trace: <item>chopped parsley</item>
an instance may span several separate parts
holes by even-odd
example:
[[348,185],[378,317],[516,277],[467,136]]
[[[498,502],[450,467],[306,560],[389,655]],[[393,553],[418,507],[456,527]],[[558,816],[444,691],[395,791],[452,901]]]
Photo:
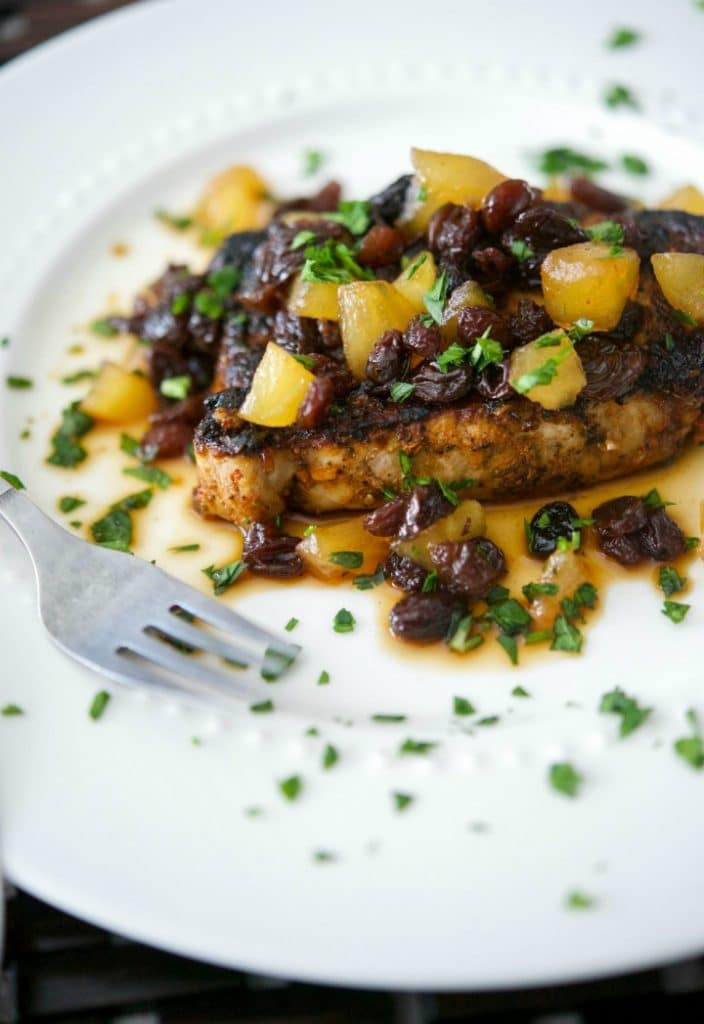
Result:
[[24,711],[18,704],[7,704],[0,710],[0,714],[5,717],[14,717],[24,715]]
[[309,355],[301,353],[296,353],[293,357],[298,363],[308,370],[313,370],[316,364],[314,358]]
[[406,270],[405,277],[406,280],[410,280],[421,266],[427,261],[428,254],[426,252],[422,252],[413,262],[409,264]]
[[426,185],[422,184],[419,188],[417,193],[416,198],[418,202],[425,202],[428,197],[428,190]]
[[523,239],[517,239],[512,242],[510,247],[512,253],[519,263],[523,263],[530,259],[535,255],[533,250]]
[[692,729],[692,736],[679,738],[674,744],[674,750],[679,756],[697,770],[704,768],[704,741],[697,713],[692,707],[686,712],[686,718]]
[[528,698],[531,696],[529,692],[525,690],[522,686],[518,685],[511,690],[511,695],[517,698]]
[[632,28],[623,27],[614,29],[612,33],[607,40],[606,44],[608,48],[613,49],[625,48],[633,45],[640,41],[641,37],[641,32]]
[[324,770],[328,770],[338,762],[339,758],[339,752],[333,745],[327,744],[323,752],[322,759],[322,767]]
[[289,654],[285,654],[268,646],[265,651],[265,663],[260,672],[261,676],[267,683],[276,682],[295,660],[297,653]]
[[193,543],[176,546],[169,547],[169,551],[173,553],[177,553],[194,552],[200,550],[200,543]]
[[74,496],[64,496],[59,499],[58,504],[58,508],[62,513],[67,514],[86,504],[85,500],[79,498]]
[[197,293],[194,300],[194,305],[197,312],[206,318],[214,320],[218,319],[223,315],[224,311],[223,301],[210,290],[204,289]]
[[371,222],[369,201],[350,200],[339,202],[338,212],[325,214],[325,219],[342,224],[352,235],[361,235],[367,232]]
[[357,569],[363,564],[364,556],[362,552],[358,551],[339,551],[330,553],[329,562],[347,569]]
[[0,470],[0,478],[3,480],[16,490],[20,491],[26,489],[25,485],[19,477],[10,471]]
[[181,293],[174,297],[171,303],[171,313],[175,316],[180,316],[190,311],[192,301],[191,296],[186,293]]
[[351,612],[342,607],[336,614],[333,620],[333,628],[336,633],[348,633],[353,631],[356,623],[354,617]]
[[593,331],[594,325],[593,321],[587,318],[579,318],[568,331],[568,335],[571,341],[575,344],[587,336]]
[[6,386],[11,389],[20,390],[25,390],[33,387],[33,380],[28,377],[8,375],[6,378]]
[[319,245],[310,245],[305,250],[305,260],[301,272],[301,279],[306,282],[317,282],[341,284],[356,280],[372,280],[376,277],[372,272],[360,266],[355,259],[352,250],[345,244],[330,239]]
[[696,326],[696,321],[690,314],[683,310],[679,309],[673,309],[672,314],[676,320],[686,326],[692,327]]
[[212,581],[215,595],[219,596],[225,592],[229,587],[233,585],[246,569],[245,563],[239,560],[237,560],[217,568],[213,564],[205,568],[201,571]]
[[125,511],[131,511],[147,507],[150,502],[154,492],[150,489],[145,489],[127,496],[112,506],[112,509],[117,509]]
[[392,797],[395,809],[399,812],[406,810],[411,805],[415,799],[413,795],[398,791],[392,792]]
[[291,632],[297,627],[299,623],[299,619],[295,617],[291,617],[286,624],[284,628],[286,632]]
[[662,499],[657,488],[653,488],[645,495],[641,497],[645,505],[653,509],[660,509],[671,505],[674,503],[665,501]]
[[551,650],[560,650],[575,653],[579,653],[581,650],[583,638],[579,629],[564,615],[560,615],[555,620],[553,627]]
[[131,516],[127,510],[119,508],[114,508],[91,526],[91,532],[93,539],[98,545],[114,550],[125,552],[129,552],[133,534]]
[[476,710],[469,700],[460,696],[453,696],[453,714],[457,716],[467,716],[475,714]]
[[[573,350],[572,345],[566,345],[555,355],[550,357],[534,370],[521,375],[512,386],[519,394],[525,394],[537,386],[548,385],[557,374],[560,365]],[[542,338],[550,337],[549,335]]]
[[455,627],[451,632],[447,642],[450,649],[458,653],[465,653],[481,645],[484,641],[484,637],[477,633],[474,634],[470,632],[473,620],[471,615],[466,615],[459,619]]
[[609,165],[602,160],[578,151],[569,147],[557,147],[546,150],[538,156],[538,169],[549,176],[578,172],[588,176],[607,169]]
[[107,691],[103,690],[96,693],[90,706],[89,711],[89,716],[92,720],[96,720],[100,719],[105,711],[110,700],[110,695]]
[[438,571],[434,570],[428,573],[422,585],[421,590],[422,593],[429,593],[437,590],[439,581],[439,576]]
[[390,387],[390,397],[393,402],[401,403],[407,400],[413,393],[416,386],[414,383],[397,381]]
[[319,849],[313,852],[313,859],[318,863],[335,863],[338,859],[338,855],[332,851]]
[[371,716],[371,720],[378,723],[387,724],[397,724],[406,721],[406,715],[400,714],[376,713]]
[[320,168],[324,161],[324,155],[320,150],[314,149],[306,149],[303,154],[303,174],[306,176],[313,176]]
[[640,110],[640,104],[631,90],[624,85],[616,83],[608,87],[604,95],[604,100],[607,106],[614,108],[624,106],[634,110]]
[[154,214],[155,218],[166,226],[178,231],[184,231],[190,228],[194,223],[193,218],[189,215],[179,215],[170,213],[163,209],[157,209]]
[[411,738],[407,738],[399,747],[399,755],[426,755],[438,745],[435,741],[425,741],[415,740]]
[[271,699],[249,705],[250,712],[255,713],[269,713],[274,711],[274,705]]
[[649,165],[643,159],[636,155],[630,154],[624,154],[621,159],[622,166],[628,173],[641,176],[646,175],[650,172]]
[[295,801],[299,796],[303,787],[303,783],[301,777],[297,775],[292,775],[285,779],[281,780],[278,784],[279,792],[289,801]]
[[673,623],[678,624],[682,622],[690,609],[690,605],[669,600],[665,600],[663,606],[662,613],[670,619]]
[[52,465],[71,468],[76,466],[86,458],[87,453],[78,440],[90,430],[94,422],[92,418],[81,410],[78,402],[72,402],[62,413],[62,422],[51,438],[52,450],[47,460]]
[[583,229],[588,238],[593,241],[603,242],[615,248],[622,249],[624,240],[624,231],[623,226],[613,221],[606,220],[592,225]]
[[617,688],[603,695],[598,710],[603,713],[611,713],[619,715],[621,719],[619,730],[620,737],[625,737],[645,722],[652,712],[652,708],[646,708],[640,707],[636,699],[628,696],[622,689]]
[[659,585],[667,597],[682,590],[687,583],[687,579],[680,576],[676,569],[672,566],[661,566],[659,570]]
[[[518,648],[516,640],[512,635],[506,634],[500,634],[497,638],[498,643],[506,653],[512,665],[518,665]],[[482,722],[477,724],[483,724]]]
[[98,373],[94,370],[88,369],[83,369],[61,378],[61,383],[64,385],[74,385],[83,381],[95,379]]
[[548,775],[550,784],[553,789],[570,797],[575,797],[584,779],[570,762],[559,762],[550,765]]
[[528,629],[532,621],[530,614],[518,601],[512,598],[508,598],[502,601],[492,604],[485,617],[492,621],[506,634],[513,636]]
[[572,890],[565,896],[565,905],[568,910],[585,910],[592,909],[595,905],[595,900],[584,892],[580,890]]
[[207,284],[215,294],[215,296],[223,302],[230,297],[240,281],[241,277],[241,271],[237,266],[227,265],[210,273],[207,278]]
[[159,390],[161,394],[165,397],[176,400],[182,400],[186,398],[190,392],[192,381],[190,375],[181,375],[162,379]]
[[384,582],[384,574],[383,569],[380,565],[374,574],[360,574],[353,579],[353,585],[359,590],[367,590],[376,587]]
[[309,229],[304,229],[297,232],[292,241],[290,248],[294,251],[307,245],[315,239],[315,233]]
[[528,602],[531,603],[540,595],[546,595],[553,596],[557,594],[559,590],[559,585],[551,583],[530,582],[522,587],[522,592]]
[[5,348],[9,347],[10,343],[10,340],[8,336],[3,336],[0,340],[0,348]]
[[167,489],[173,481],[169,474],[155,466],[142,466],[124,468],[122,472],[124,474],[154,485],[163,490]]
[[442,318],[447,296],[448,288],[449,284],[446,271],[443,270],[437,278],[431,289],[423,294],[422,298],[425,306],[429,314],[438,326],[442,322]]
[[114,337],[120,332],[118,330],[113,324],[109,318],[98,318],[91,322],[90,329],[93,333],[105,338]]
[[529,645],[533,645],[551,640],[553,635],[551,630],[544,630],[540,631],[527,632],[524,636],[524,642]]
[[328,685],[330,682],[330,673],[326,670],[322,670],[319,675],[317,682],[317,685]]

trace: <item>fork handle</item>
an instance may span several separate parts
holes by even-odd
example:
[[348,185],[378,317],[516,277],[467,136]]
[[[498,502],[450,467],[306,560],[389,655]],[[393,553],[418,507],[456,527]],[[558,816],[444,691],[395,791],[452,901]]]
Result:
[[0,517],[5,519],[26,547],[36,567],[41,563],[45,563],[56,550],[56,544],[66,540],[66,532],[44,513],[28,498],[0,478]]

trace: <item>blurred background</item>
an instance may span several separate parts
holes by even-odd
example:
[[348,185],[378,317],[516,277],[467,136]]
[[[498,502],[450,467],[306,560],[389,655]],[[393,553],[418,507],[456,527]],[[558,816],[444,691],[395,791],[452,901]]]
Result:
[[[394,1024],[440,1024],[524,1022],[530,1024],[602,1024],[650,1018],[661,1022],[704,1021],[704,958],[599,982],[524,991],[416,995],[346,990],[294,983],[210,967],[137,944],[55,910],[6,883],[3,892],[6,926],[4,962],[0,963],[0,1022],[74,1022],[80,1024],[185,1024],[189,1022],[260,1024],[363,1024],[388,1021]],[[67,29],[107,12],[140,0],[0,0],[0,65]]]

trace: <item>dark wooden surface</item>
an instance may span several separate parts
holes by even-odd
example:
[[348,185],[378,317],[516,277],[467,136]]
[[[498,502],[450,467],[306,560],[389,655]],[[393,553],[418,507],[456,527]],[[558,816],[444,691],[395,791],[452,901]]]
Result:
[[[439,995],[378,993],[292,983],[216,968],[132,943],[47,906],[27,894],[8,889],[7,907],[6,961],[0,967],[0,1024],[23,1022],[53,1022],[57,1024],[339,1024],[611,1024],[651,1019],[663,1024],[704,1022],[704,960],[689,961],[669,968],[586,984],[512,992],[462,993]],[[136,0],[0,0],[0,64],[69,28]]]

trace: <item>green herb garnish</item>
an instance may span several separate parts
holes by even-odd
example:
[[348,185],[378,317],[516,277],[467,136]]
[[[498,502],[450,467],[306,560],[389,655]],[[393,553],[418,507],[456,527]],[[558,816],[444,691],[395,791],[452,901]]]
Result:
[[249,707],[250,712],[255,713],[269,713],[274,711],[274,705],[272,700],[266,700],[264,701],[252,704]]
[[330,682],[330,675],[328,671],[322,670],[319,675],[317,682],[317,685],[328,685]]
[[58,504],[58,508],[62,513],[67,514],[86,504],[85,500],[72,496],[64,496],[59,499]]
[[0,477],[12,487],[18,491],[26,489],[25,485],[19,477],[10,471],[0,470]]
[[353,614],[346,609],[342,608],[336,614],[333,620],[333,629],[338,633],[348,633],[353,631],[356,623]]
[[641,32],[631,28],[623,27],[614,29],[612,33],[607,40],[606,44],[609,49],[616,49],[631,46],[641,40]]
[[329,561],[332,563],[347,569],[357,569],[363,564],[364,556],[362,552],[356,551],[338,551],[330,554]]
[[531,696],[529,692],[525,690],[522,686],[518,685],[511,690],[511,695],[517,698],[528,698]]
[[517,239],[512,242],[510,247],[512,253],[519,263],[523,263],[530,259],[535,255],[533,250],[523,239]]
[[201,571],[213,582],[214,592],[215,596],[219,596],[235,583],[245,570],[246,566],[244,562],[237,560],[217,568],[212,564]]
[[448,284],[447,273],[443,270],[436,280],[431,289],[422,296],[424,304],[429,314],[437,324],[442,324],[442,318],[447,296]]
[[453,696],[453,714],[457,716],[469,716],[475,714],[476,710],[469,700],[460,696]]
[[322,759],[322,766],[324,770],[327,770],[334,766],[339,760],[339,753],[333,745],[327,744],[323,752]]
[[553,596],[557,594],[559,590],[559,585],[552,583],[539,583],[530,582],[522,587],[522,592],[528,602],[531,603],[540,595],[548,595]]
[[659,585],[667,597],[682,590],[687,583],[687,579],[680,576],[676,569],[672,566],[662,566],[659,570]]
[[362,235],[367,231],[371,222],[369,201],[350,200],[340,202],[337,213],[325,213],[325,219],[342,224],[352,235]]
[[301,777],[296,774],[278,782],[278,787],[282,795],[289,801],[295,801],[299,796],[303,787],[303,783]]
[[649,174],[650,168],[644,159],[632,154],[624,154],[621,159],[622,166],[630,174],[642,176]]
[[604,96],[604,100],[607,106],[614,108],[622,106],[628,107],[633,110],[640,110],[640,104],[631,90],[622,84],[614,84],[606,89]]
[[188,544],[170,547],[169,551],[173,553],[179,553],[194,552],[200,550],[200,543],[192,543]]
[[33,386],[33,380],[28,377],[8,375],[5,379],[7,388],[18,390],[22,390],[31,389]]
[[571,910],[585,910],[592,909],[595,905],[595,900],[590,896],[580,890],[572,890],[565,896],[565,906]]
[[182,400],[186,398],[190,391],[192,382],[190,376],[186,375],[181,375],[162,379],[159,390],[161,394],[165,397],[176,400]]
[[52,450],[47,460],[50,464],[63,467],[74,467],[85,459],[87,454],[85,450],[79,442],[79,438],[83,437],[93,425],[93,419],[81,410],[78,402],[73,402],[63,411],[61,424],[51,439]]
[[83,381],[95,379],[98,373],[94,370],[87,369],[83,369],[61,378],[61,383],[64,385],[74,385]]
[[406,270],[405,277],[406,280],[410,280],[421,266],[426,262],[428,253],[422,252],[413,262],[409,264]]
[[602,160],[588,155],[568,147],[557,147],[544,151],[538,158],[538,169],[544,173],[551,176],[578,172],[588,176],[607,169],[609,165]]
[[320,150],[312,149],[306,149],[303,154],[303,174],[306,176],[312,176],[319,170],[324,160],[324,155]]
[[688,737],[683,737],[675,741],[674,750],[679,756],[697,770],[704,768],[704,741],[698,716],[694,708],[689,708],[686,714],[686,718],[692,729],[692,735]]
[[98,318],[91,322],[90,326],[90,330],[95,334],[105,338],[114,337],[119,333],[118,329],[106,318]]
[[421,741],[408,738],[399,746],[399,755],[426,755],[439,744],[435,741]]
[[103,690],[96,693],[90,706],[89,711],[89,717],[94,720],[100,719],[105,711],[112,696],[107,691]]
[[91,532],[93,539],[98,545],[111,549],[128,553],[132,539],[132,520],[128,511],[118,508],[114,508],[91,526]]
[[155,466],[142,466],[124,468],[122,472],[124,474],[154,485],[163,490],[167,489],[173,481],[171,477],[166,472]]
[[415,383],[397,381],[391,386],[389,394],[392,401],[397,403],[401,403],[407,400],[413,393],[416,387]]
[[549,782],[553,789],[570,797],[576,796],[583,781],[583,777],[578,772],[570,762],[558,762],[549,766]]
[[352,250],[344,243],[328,240],[321,244],[308,246],[305,250],[305,260],[301,272],[302,280],[308,282],[320,282],[341,284],[356,280],[374,280],[374,274],[365,268],[361,267],[354,257]]
[[650,716],[653,709],[640,707],[636,699],[628,696],[619,687],[603,695],[599,707],[599,711],[605,713],[613,713],[619,715],[621,719],[619,733],[621,737],[627,736],[637,728]]
[[353,585],[359,590],[367,590],[376,587],[384,582],[384,574],[383,569],[380,565],[374,574],[360,574],[353,579]]
[[18,704],[7,704],[0,710],[0,714],[5,717],[14,717],[24,715],[24,711]]
[[583,639],[579,630],[574,624],[570,622],[566,616],[560,615],[555,620],[553,627],[551,650],[560,650],[575,653],[579,653],[581,650]]
[[193,218],[189,215],[179,215],[170,213],[163,209],[157,209],[154,214],[155,218],[166,226],[178,231],[184,231],[190,228],[194,223]]
[[673,623],[678,624],[682,622],[690,609],[690,605],[688,604],[665,600],[663,606],[662,613],[670,619]]

